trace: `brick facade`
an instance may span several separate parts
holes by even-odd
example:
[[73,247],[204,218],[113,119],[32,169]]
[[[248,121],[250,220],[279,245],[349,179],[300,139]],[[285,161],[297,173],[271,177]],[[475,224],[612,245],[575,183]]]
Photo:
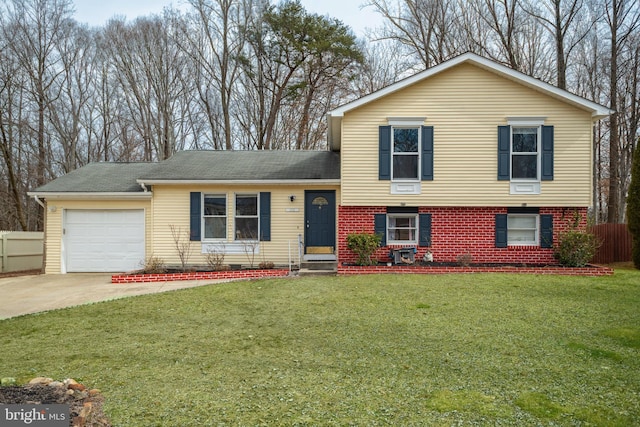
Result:
[[[529,246],[511,246],[504,248],[495,248],[495,214],[507,214],[507,207],[420,207],[418,212],[432,214],[431,235],[431,247],[417,247],[416,260],[421,259],[428,250],[433,254],[434,262],[456,262],[460,255],[471,254],[473,263],[515,263],[538,264],[556,264],[552,249]],[[358,257],[346,247],[346,236],[351,233],[365,232],[374,233],[374,214],[386,214],[386,206],[361,207],[357,206],[338,206],[338,258],[340,263],[353,263]],[[563,208],[539,208],[539,215],[553,215],[553,238],[555,243],[560,233],[571,228],[577,220],[580,229],[586,229],[587,208]],[[388,255],[393,246],[384,246],[375,253],[374,258],[382,262],[390,261]]]

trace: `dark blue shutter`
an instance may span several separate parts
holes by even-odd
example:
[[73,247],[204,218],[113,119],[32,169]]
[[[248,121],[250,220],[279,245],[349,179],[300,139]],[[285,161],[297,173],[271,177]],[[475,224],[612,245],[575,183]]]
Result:
[[542,167],[541,180],[554,180],[554,126],[542,126]]
[[431,242],[432,214],[419,214],[419,246],[427,246],[425,247],[431,246]]
[[374,233],[381,235],[381,247],[386,246],[386,225],[387,223],[386,214],[374,214]]
[[498,126],[498,180],[510,180],[510,143],[511,131],[510,126]]
[[190,192],[190,241],[201,241],[201,192]]
[[540,248],[553,248],[553,215],[540,215]]
[[495,219],[495,247],[500,248],[506,248],[508,243],[507,222],[507,214],[496,214]]
[[422,126],[421,130],[422,132],[422,149],[421,180],[433,180],[434,178],[433,168],[434,160],[434,130],[433,126]]
[[260,225],[260,241],[271,241],[271,213],[270,215],[271,207],[271,192],[260,192],[260,219],[259,217]]
[[391,180],[391,159],[392,155],[391,150],[391,126],[379,126],[379,180]]

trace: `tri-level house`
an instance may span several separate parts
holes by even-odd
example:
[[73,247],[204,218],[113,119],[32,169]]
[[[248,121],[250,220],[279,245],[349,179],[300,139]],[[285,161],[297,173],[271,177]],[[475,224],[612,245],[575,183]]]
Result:
[[53,273],[83,271],[123,271],[139,268],[153,255],[172,265],[180,263],[176,241],[189,248],[190,264],[205,264],[207,258],[224,256],[224,263],[257,264],[263,260],[285,265],[299,253],[306,259],[333,259],[350,264],[357,258],[346,246],[346,235],[357,232],[380,233],[383,245],[374,255],[380,262],[396,262],[410,254],[412,260],[456,261],[461,255],[482,263],[553,263],[553,246],[560,232],[574,226],[586,227],[587,209],[593,204],[593,123],[611,114],[612,110],[469,52],[331,111],[328,115],[328,151],[184,151],[160,163],[98,163],[85,166],[29,193],[46,207],[46,272]]

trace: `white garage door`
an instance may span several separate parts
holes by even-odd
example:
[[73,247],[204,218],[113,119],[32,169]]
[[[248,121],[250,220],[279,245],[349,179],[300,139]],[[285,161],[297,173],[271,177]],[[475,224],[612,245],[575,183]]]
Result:
[[67,272],[123,272],[142,268],[145,256],[144,221],[144,210],[65,210],[64,239],[64,256]]

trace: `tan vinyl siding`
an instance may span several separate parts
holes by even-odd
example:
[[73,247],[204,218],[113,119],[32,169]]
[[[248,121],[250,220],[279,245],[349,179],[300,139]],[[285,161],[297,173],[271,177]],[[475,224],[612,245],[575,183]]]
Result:
[[[473,206],[519,206],[526,202],[529,206],[587,206],[591,204],[592,122],[590,113],[473,65],[463,64],[346,113],[342,123],[342,204],[355,206],[382,205]],[[546,117],[545,125],[554,125],[554,181],[541,181],[541,195],[510,195],[510,182],[497,180],[497,126],[507,124],[507,117]],[[378,181],[378,127],[386,124],[389,117],[426,117],[425,125],[434,126],[434,180],[421,182],[421,195],[390,195],[390,181]]]
[[153,222],[153,216],[151,210],[151,202],[147,200],[125,201],[127,200],[70,200],[53,199],[47,200],[45,237],[46,245],[46,250],[45,273],[50,274],[61,274],[63,234],[63,219],[64,211],[72,209],[93,210],[110,210],[145,209],[145,251],[147,255],[150,253],[153,243],[150,224]]
[[[260,242],[258,251],[254,259],[255,266],[264,261],[270,261],[278,265],[288,265],[290,245],[297,263],[298,235],[304,236],[304,209],[305,189],[323,190],[335,190],[337,201],[340,197],[338,186],[316,186],[312,188],[296,186],[281,185],[272,187],[258,186],[195,186],[191,187],[163,185],[156,185],[154,188],[153,209],[155,213],[153,230],[154,242],[153,255],[162,258],[167,264],[179,264],[179,260],[171,232],[170,225],[180,229],[186,240],[190,226],[190,192],[200,192],[206,194],[227,194],[227,244],[233,245],[235,194],[254,194],[265,192],[271,192],[271,240]],[[206,265],[206,254],[202,253],[203,242],[193,241],[192,246],[192,255],[189,264]],[[224,264],[250,264],[249,255],[242,254],[226,254]],[[295,200],[291,202],[289,196],[295,194]]]

